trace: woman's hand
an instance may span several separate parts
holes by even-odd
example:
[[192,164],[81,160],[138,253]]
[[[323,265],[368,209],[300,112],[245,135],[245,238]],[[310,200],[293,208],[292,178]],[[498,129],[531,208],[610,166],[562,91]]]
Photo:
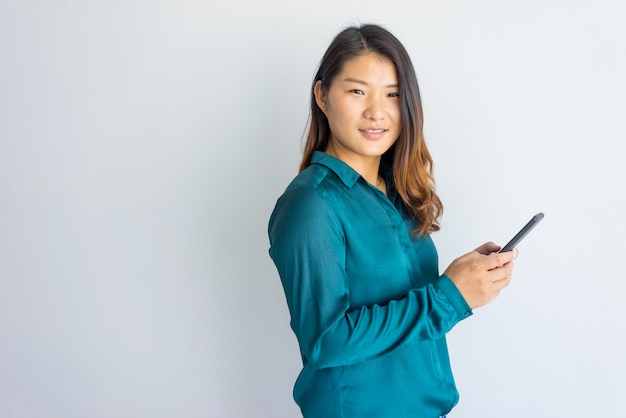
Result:
[[517,248],[505,253],[494,253],[501,248],[491,241],[482,245],[473,251],[454,260],[444,273],[450,278],[459,290],[468,304],[472,309],[486,305],[498,296],[500,291],[510,284],[513,267],[513,261],[518,255]]

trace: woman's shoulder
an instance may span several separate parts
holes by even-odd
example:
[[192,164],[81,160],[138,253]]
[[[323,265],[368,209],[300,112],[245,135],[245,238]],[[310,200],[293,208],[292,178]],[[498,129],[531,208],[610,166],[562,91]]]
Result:
[[316,164],[312,164],[297,175],[286,188],[283,197],[288,196],[293,196],[299,198],[312,198],[310,199],[323,198],[331,190],[335,188],[334,182],[336,182],[334,173],[328,168],[322,165]]
[[335,212],[334,208],[337,202],[337,197],[339,189],[336,183],[338,182],[334,173],[326,167],[318,164],[312,164],[296,176],[287,187],[284,192],[278,199],[273,213],[274,217],[278,214],[285,215],[293,219],[310,216],[314,214],[320,215],[323,213],[329,214]]

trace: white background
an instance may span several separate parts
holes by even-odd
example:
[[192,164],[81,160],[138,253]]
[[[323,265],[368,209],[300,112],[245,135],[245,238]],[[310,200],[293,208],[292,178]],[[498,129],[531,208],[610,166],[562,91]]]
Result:
[[316,66],[330,40],[346,25],[362,22],[382,23],[402,40],[415,62],[425,109],[425,128],[445,209],[441,232],[434,234],[443,270],[452,259],[489,239],[503,244],[536,212],[545,211],[545,221],[521,244],[513,283],[496,301],[457,326],[448,337],[461,402],[450,417],[592,417],[621,415],[626,369],[626,287],[623,248],[625,225],[623,142],[626,137],[626,29],[621,1],[494,1],[232,1],[221,3],[189,0],[0,1],[0,417],[298,417],[290,392],[301,363],[278,276],[267,254],[266,223],[276,199],[297,172],[306,122],[309,90]]

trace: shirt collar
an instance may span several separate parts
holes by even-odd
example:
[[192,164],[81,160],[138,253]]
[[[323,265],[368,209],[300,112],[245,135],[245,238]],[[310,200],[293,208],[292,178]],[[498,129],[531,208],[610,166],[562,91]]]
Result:
[[311,164],[319,164],[325,166],[335,173],[348,188],[352,188],[356,182],[361,176],[347,164],[340,160],[332,156],[321,151],[314,151],[314,152],[311,158]]

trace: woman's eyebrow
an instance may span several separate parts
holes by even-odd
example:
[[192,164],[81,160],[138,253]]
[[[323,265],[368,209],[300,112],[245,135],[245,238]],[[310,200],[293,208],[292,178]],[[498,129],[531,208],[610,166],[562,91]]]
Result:
[[[350,82],[360,84],[365,86],[369,86],[369,85],[366,81],[355,78],[349,77],[343,80],[346,82]],[[398,88],[398,84],[397,83],[393,83],[386,86],[388,88]]]

